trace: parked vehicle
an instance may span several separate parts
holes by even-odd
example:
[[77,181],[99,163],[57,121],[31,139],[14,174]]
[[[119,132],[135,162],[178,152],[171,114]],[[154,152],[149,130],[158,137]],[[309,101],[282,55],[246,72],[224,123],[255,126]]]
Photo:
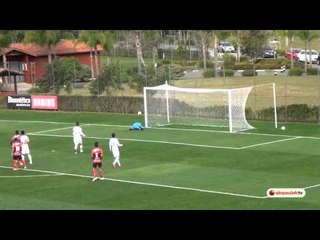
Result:
[[291,60],[291,54],[293,59],[293,60],[297,61],[298,59],[298,53],[303,49],[297,48],[293,48],[292,51],[292,53],[290,49],[288,50],[284,53],[284,57],[289,60]]
[[307,57],[307,63],[310,63],[310,59],[311,57],[311,62],[313,63],[317,63],[319,54],[320,53],[315,50],[301,50],[297,55],[297,60],[301,62],[305,62],[305,61]]
[[217,51],[220,52],[224,53],[227,52],[235,52],[235,48],[234,47],[231,43],[227,42],[221,42],[218,44]]
[[277,52],[269,46],[267,46],[263,47],[262,59],[263,58],[277,58]]

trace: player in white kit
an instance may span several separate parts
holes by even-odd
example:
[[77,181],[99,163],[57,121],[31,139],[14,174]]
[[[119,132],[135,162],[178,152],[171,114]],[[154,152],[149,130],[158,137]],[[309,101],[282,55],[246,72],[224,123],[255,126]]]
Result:
[[29,142],[30,142],[29,138],[26,134],[25,136],[25,131],[23,130],[21,130],[21,135],[20,139],[22,146],[22,152],[21,150],[22,156],[22,160],[25,161],[25,155],[27,155],[28,156],[29,164],[32,164],[32,158],[29,146]]
[[117,165],[120,167],[121,167],[120,160],[120,154],[119,147],[124,145],[122,143],[121,145],[116,137],[115,133],[112,133],[112,137],[109,141],[109,148],[110,152],[112,152],[114,159],[112,165],[114,169]]
[[74,148],[75,154],[77,154],[78,146],[80,150],[80,153],[83,153],[83,144],[82,137],[84,137],[86,136],[83,132],[81,127],[79,126],[79,122],[76,122],[76,126],[74,127],[73,128],[73,136]]

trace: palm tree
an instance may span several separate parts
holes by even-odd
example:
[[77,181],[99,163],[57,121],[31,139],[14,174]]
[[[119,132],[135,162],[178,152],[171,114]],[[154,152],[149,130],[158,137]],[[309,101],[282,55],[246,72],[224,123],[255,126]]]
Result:
[[[100,74],[99,66],[98,61],[98,46],[101,45],[108,53],[112,49],[113,43],[113,39],[111,33],[102,31],[94,30],[85,30],[80,32],[80,40],[84,41],[89,47],[93,49],[95,57],[95,68],[96,76],[99,76]],[[91,64],[91,69],[92,75],[93,77],[93,64],[92,64]],[[92,63],[92,55],[91,56],[90,54],[91,62]]]
[[236,57],[237,62],[240,62],[241,52],[241,36],[242,30],[236,30],[232,32],[234,33],[233,34],[236,36],[237,50],[237,59]]
[[293,57],[292,49],[293,47],[293,39],[296,34],[296,31],[292,30],[286,30],[286,37],[288,38],[289,42],[290,49],[291,55],[291,68],[292,70],[294,66]]
[[141,74],[141,61],[144,64],[142,52],[142,48],[141,44],[142,46],[141,35],[141,31],[136,31],[135,34],[135,40],[137,53],[138,69],[138,73]]
[[[221,41],[225,41],[231,34],[231,32],[229,31],[224,31],[218,30],[220,31],[216,31],[216,35],[219,40],[219,42]],[[225,52],[223,56],[224,60],[223,63],[224,61],[223,66],[223,74],[225,77],[225,71],[224,64],[226,60],[226,56],[227,52]]]
[[109,31],[105,31],[104,34],[103,43],[102,41],[102,46],[104,50],[107,54],[107,65],[111,64],[110,63],[110,58],[111,52],[113,49],[115,34]]
[[158,45],[161,41],[162,40],[160,36],[160,32],[155,30],[147,30],[142,33],[144,33],[144,37],[145,43],[144,45],[152,48],[152,52],[153,64],[155,67],[156,61],[158,50]]
[[56,30],[37,30],[35,31],[27,31],[25,35],[24,42],[29,43],[34,43],[47,48],[48,50],[48,61],[50,65],[52,62],[52,49],[60,40],[60,32]]
[[2,30],[0,32],[0,51],[3,55],[2,54],[3,60],[3,65],[5,69],[7,65],[6,57],[6,53],[5,55],[4,50],[6,48],[12,43],[13,39],[13,33],[12,31]]
[[207,54],[208,32],[204,30],[200,30],[198,31],[194,31],[193,34],[194,37],[197,42],[200,42],[199,46],[202,50],[202,51],[203,67],[205,70],[207,67],[207,58],[206,54]]
[[218,40],[216,32],[218,31],[214,30],[213,30],[212,34],[213,38],[213,42],[214,54],[214,75],[216,78],[217,74],[218,60],[218,55],[217,48]]
[[305,74],[307,71],[307,47],[309,50],[309,56],[311,67],[312,65],[311,53],[311,49],[310,45],[312,40],[318,37],[318,33],[311,30],[299,30],[297,34],[302,41],[304,41],[305,53]]

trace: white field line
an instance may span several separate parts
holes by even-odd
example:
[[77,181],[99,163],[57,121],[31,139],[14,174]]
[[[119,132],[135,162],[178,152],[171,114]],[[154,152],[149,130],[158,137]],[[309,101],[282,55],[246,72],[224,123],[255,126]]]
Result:
[[[0,176],[0,178],[26,178],[30,177],[28,178],[41,177],[46,177],[59,176],[63,176],[63,174],[43,174],[41,175],[32,175],[16,176]],[[23,170],[25,170],[24,168]]]
[[[119,138],[119,140],[128,141],[140,142],[155,143],[169,144],[178,145],[189,146],[196,147],[213,148],[230,149],[234,150],[238,150],[240,148],[234,147],[228,147],[222,146],[208,145],[192,144],[188,143],[172,142],[165,141],[151,140],[135,139],[123,138]],[[73,136],[69,135],[63,135],[47,134],[29,133],[28,135],[38,136],[49,137],[55,137],[70,138]],[[105,140],[109,138],[99,137],[90,137],[86,136],[85,138],[90,139],[103,139]]]
[[309,186],[302,188],[304,189],[308,189],[315,188],[320,186],[320,184],[317,184]]
[[[72,127],[68,127],[53,129],[40,131],[32,133],[28,133],[31,134],[36,134],[50,132],[62,130],[69,129],[71,129],[75,126],[70,126]],[[89,124],[80,125],[82,126],[82,127],[91,125]]]
[[[31,120],[33,121],[25,120],[1,120],[0,118],[0,122],[13,122],[30,123],[36,123],[53,124],[62,125],[66,124],[70,124],[74,125],[76,123],[72,122],[73,123],[67,122],[59,122],[43,121],[37,121]],[[106,124],[89,123],[88,124],[84,124],[80,126],[89,125],[102,126],[119,127],[123,127],[128,128],[131,126],[127,125],[129,126],[122,125]]]
[[[117,179],[105,178],[103,180],[118,182],[125,183],[133,184],[150,186],[166,188],[184,190],[209,193],[225,195],[243,197],[248,198],[263,199],[268,197],[266,196],[256,196],[252,195],[242,194],[227,192],[218,191],[201,189],[196,188],[182,187],[170,185],[159,184],[143,182],[134,181]],[[84,175],[67,173],[57,172],[44,170],[30,169],[22,169],[25,171],[41,172],[46,173],[56,174],[68,176],[84,178],[88,178],[92,179],[92,176],[88,176]],[[0,168],[5,168],[12,169],[12,167],[4,166],[0,166]]]
[[38,134],[43,133],[56,131],[68,129],[72,129],[73,127],[72,125],[71,127],[57,128],[58,129],[45,130],[32,133],[33,132],[29,133],[27,134],[29,135]]
[[[206,132],[212,132],[230,134],[244,134],[248,135],[267,136],[288,137],[292,137],[292,138],[296,137],[308,139],[320,140],[320,137],[302,136],[275,134],[254,133],[250,132],[242,132],[244,131],[239,132],[231,133],[228,131],[211,130],[207,129],[195,129],[175,128],[167,128],[163,127],[159,128],[154,127],[149,129],[156,129],[160,130],[165,129],[163,130],[181,131],[185,131]],[[36,121],[16,120],[1,120],[0,118],[0,122],[13,122],[34,123],[38,123],[59,124],[73,124],[75,123],[65,122],[60,122],[40,121]],[[94,126],[104,126],[129,128],[129,126],[123,125],[102,124],[90,123],[86,124],[84,124],[89,126],[91,125]]]
[[267,142],[256,144],[246,146],[238,148],[240,149],[244,149],[260,146],[265,145],[272,144],[280,142],[289,141],[297,139],[299,139],[302,137],[293,137],[295,138],[290,138],[278,140]]
[[29,123],[37,123],[52,124],[64,125],[65,124],[73,124],[75,123],[65,122],[58,122],[42,121],[34,121],[18,120],[1,120],[0,118],[0,122],[14,122]]

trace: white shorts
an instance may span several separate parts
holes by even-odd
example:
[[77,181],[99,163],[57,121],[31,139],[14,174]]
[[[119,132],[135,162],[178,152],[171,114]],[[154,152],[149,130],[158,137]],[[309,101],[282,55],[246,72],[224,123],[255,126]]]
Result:
[[30,154],[30,150],[28,145],[26,144],[25,146],[23,143],[22,148],[22,154]]
[[73,140],[75,145],[83,144],[82,143],[82,138],[74,138]]
[[114,149],[113,151],[112,149],[112,153],[115,158],[118,157],[120,157],[120,153],[118,149]]

